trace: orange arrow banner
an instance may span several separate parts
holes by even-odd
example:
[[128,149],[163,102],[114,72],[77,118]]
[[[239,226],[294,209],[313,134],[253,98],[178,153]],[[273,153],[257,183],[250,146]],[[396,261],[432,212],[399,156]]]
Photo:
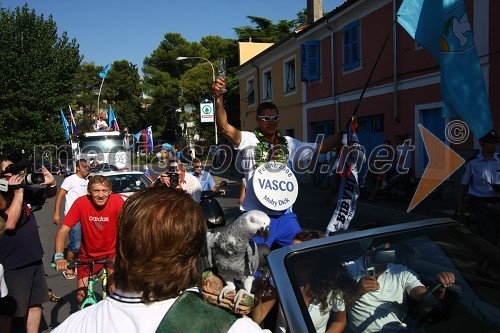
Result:
[[416,191],[408,208],[407,212],[411,211],[431,193],[435,189],[460,167],[466,161],[451,149],[444,143],[422,125],[418,124],[424,143],[425,149],[429,158],[429,162],[419,183]]

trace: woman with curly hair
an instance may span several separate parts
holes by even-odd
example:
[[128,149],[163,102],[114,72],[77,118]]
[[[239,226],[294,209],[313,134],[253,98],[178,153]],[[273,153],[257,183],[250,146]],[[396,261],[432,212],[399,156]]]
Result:
[[[358,287],[350,272],[344,267],[340,258],[332,258],[328,265],[324,265],[324,258],[319,258],[305,254],[297,258],[293,265],[293,274],[298,284],[317,333],[324,333],[343,332],[346,325],[346,310],[351,307],[358,297]],[[256,306],[252,314],[255,322],[260,323],[265,317],[276,301],[276,295],[270,299],[260,299],[256,291]],[[310,230],[305,230],[295,234],[292,245],[319,238],[321,234]],[[285,318],[280,307],[276,323],[276,332],[285,333],[287,329]]]
[[[320,259],[315,256],[302,257],[295,263],[293,271],[300,286],[300,289],[313,323],[317,332],[324,333],[343,332],[347,322],[346,315],[346,310],[352,306],[357,298],[358,292],[358,287],[350,272],[344,267],[340,258],[331,258],[327,266],[324,263],[324,259]],[[292,245],[313,239],[319,238],[319,234],[313,231],[309,231],[305,230],[295,235]]]
[[317,332],[326,332],[330,333],[343,331],[346,325],[346,310],[354,304],[358,294],[358,287],[350,272],[345,268],[340,260],[336,258],[332,258],[327,265],[323,265],[316,260],[307,260],[307,262],[297,263],[297,270],[309,271],[308,281],[306,280],[301,281],[301,290],[313,323]]

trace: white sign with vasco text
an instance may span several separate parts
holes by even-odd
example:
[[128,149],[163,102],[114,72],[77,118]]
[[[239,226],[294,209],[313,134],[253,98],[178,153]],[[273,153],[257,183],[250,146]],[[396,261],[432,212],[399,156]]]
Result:
[[296,178],[291,169],[282,163],[274,161],[270,161],[259,166],[255,171],[253,177],[253,187],[257,198],[264,206],[272,210],[279,211],[285,210],[292,206],[296,200],[298,195],[298,183]]

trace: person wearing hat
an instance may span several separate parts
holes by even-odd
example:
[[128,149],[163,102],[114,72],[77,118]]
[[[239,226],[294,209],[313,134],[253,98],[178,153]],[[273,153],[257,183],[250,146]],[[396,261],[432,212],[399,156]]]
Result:
[[500,245],[500,157],[496,150],[499,139],[496,130],[492,130],[479,139],[481,150],[477,156],[471,160],[467,162],[464,174],[462,178],[461,186],[458,203],[458,212],[463,216],[465,199],[467,194],[472,205],[471,210],[475,217],[479,234],[486,239],[496,245]]
[[95,125],[94,126],[94,130],[97,131],[106,131],[108,128],[107,124],[104,120],[102,115],[99,115],[99,117],[96,121]]

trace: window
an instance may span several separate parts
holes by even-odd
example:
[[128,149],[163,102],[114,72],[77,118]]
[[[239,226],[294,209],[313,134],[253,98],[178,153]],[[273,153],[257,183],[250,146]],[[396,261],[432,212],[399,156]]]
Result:
[[326,121],[312,122],[310,123],[311,127],[311,134],[310,141],[315,141],[317,137],[317,135],[322,134],[326,136],[333,135],[334,133],[335,124],[334,120],[328,120]]
[[360,42],[359,31],[359,19],[343,27],[343,36],[344,58],[344,71],[347,71],[356,68],[360,66],[360,50],[359,46]]
[[266,100],[272,99],[272,94],[273,96],[272,89],[272,74],[270,69],[269,71],[265,72],[264,71],[263,78],[264,76],[263,82],[263,86],[264,90],[263,95],[263,99]]
[[320,42],[317,40],[311,40],[301,45],[301,81],[303,82],[307,81],[320,80]]
[[284,74],[285,83],[284,81],[285,93],[295,92],[296,88],[296,76],[295,63],[295,59],[292,59],[286,62],[285,63],[284,70],[285,76]]
[[247,91],[246,93],[247,105],[252,105],[255,103],[254,84],[254,79],[251,79],[247,81]]

